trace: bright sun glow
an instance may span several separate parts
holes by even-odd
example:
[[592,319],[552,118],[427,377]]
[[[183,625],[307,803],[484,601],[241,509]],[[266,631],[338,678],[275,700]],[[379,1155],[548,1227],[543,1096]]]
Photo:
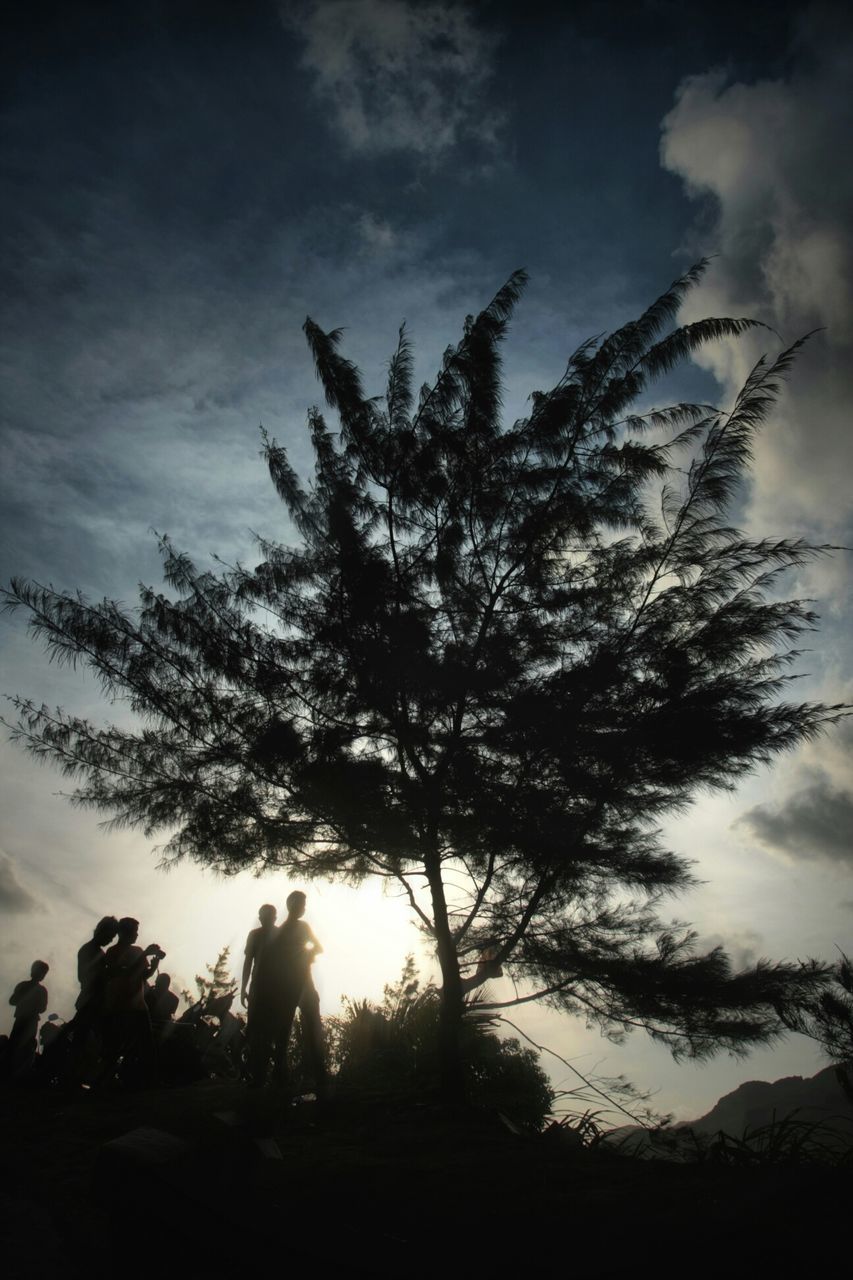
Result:
[[156,880],[147,920],[142,921],[141,938],[158,941],[168,953],[163,965],[173,978],[173,987],[193,987],[192,978],[206,964],[212,964],[223,947],[230,947],[230,968],[239,981],[247,933],[258,924],[257,909],[266,902],[277,906],[279,923],[286,917],[285,898],[294,888],[303,888],[308,897],[305,917],[325,950],[314,965],[314,977],[325,1015],[339,1012],[340,996],[381,999],[383,986],[399,977],[406,954],[414,952],[424,978],[431,969],[429,950],[415,928],[409,904],[372,881],[356,889],[325,883],[302,883],[282,875],[256,879],[246,874],[222,881],[188,866]]

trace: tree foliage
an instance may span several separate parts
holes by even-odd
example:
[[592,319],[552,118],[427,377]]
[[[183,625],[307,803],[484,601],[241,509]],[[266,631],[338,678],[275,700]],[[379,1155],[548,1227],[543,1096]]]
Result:
[[786,1014],[786,1023],[790,1028],[818,1042],[835,1066],[837,1078],[848,1098],[853,1102],[853,964],[844,952],[831,971],[831,979],[827,986],[805,1002]]
[[577,348],[551,390],[531,392],[528,416],[503,424],[499,348],[526,277],[517,271],[444,355],[437,377],[415,394],[411,345],[402,328],[382,397],[367,397],[357,368],[341,353],[341,335],[306,320],[305,331],[336,430],[316,408],[308,416],[316,466],[310,484],[297,477],[283,446],[264,434],[264,455],[296,534],[288,544],[260,539],[258,564],[200,570],[165,538],[161,541],[168,594],[143,587],[137,610],[17,581],[7,595],[56,659],[89,664],[110,699],[128,702],[140,727],[102,726],[21,700],[17,736],[82,782],[75,798],[148,833],[167,832],[166,857],[195,859],[228,872],[286,867],[293,875],[358,880],[374,874],[399,883],[435,944],[441,968],[446,1057],[452,1059],[465,996],[501,968],[528,993],[615,1030],[639,1023],[678,1052],[740,1051],[780,1030],[779,1010],[812,991],[820,969],[768,962],[735,974],[721,949],[697,955],[694,934],[660,919],[661,900],[692,884],[689,863],[664,846],[657,825],[702,788],[731,788],[751,768],[821,731],[843,708],[784,700],[799,637],[816,623],[808,601],[777,598],[777,576],[823,550],[799,539],[753,540],[727,523],[727,509],[750,460],[752,441],[800,344],[757,363],[729,410],[693,403],[647,408],[651,384],[710,340],[738,338],[753,321],[715,318],[673,328],[680,302],[704,269],[702,263],[673,284],[639,319]]

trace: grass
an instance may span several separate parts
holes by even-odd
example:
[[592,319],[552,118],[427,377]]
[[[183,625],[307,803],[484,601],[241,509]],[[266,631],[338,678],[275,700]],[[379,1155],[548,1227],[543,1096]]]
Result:
[[818,1165],[833,1168],[853,1168],[853,1127],[848,1116],[829,1117],[823,1120],[801,1119],[795,1112],[780,1119],[773,1118],[768,1124],[745,1128],[740,1137],[721,1130],[710,1134],[699,1132],[688,1126],[654,1128],[644,1134],[630,1133],[613,1138],[608,1145],[630,1158],[662,1159],[684,1164],[710,1165],[743,1169]]
[[[638,1247],[660,1259],[683,1257],[700,1276],[710,1242],[732,1276],[732,1258],[755,1274],[796,1264],[820,1270],[829,1267],[829,1239],[815,1238],[811,1223],[844,1219],[853,1189],[851,1163],[805,1158],[824,1141],[815,1126],[786,1121],[745,1134],[740,1140],[709,1138],[679,1160],[661,1148],[637,1159],[603,1141],[603,1116],[591,1108],[563,1118],[537,1136],[511,1131],[494,1111],[449,1108],[433,1102],[341,1091],[325,1110],[307,1102],[287,1108],[269,1091],[250,1091],[237,1084],[203,1081],[196,1085],[102,1098],[7,1090],[0,1093],[4,1169],[11,1174],[3,1257],[12,1274],[82,1276],[120,1265],[122,1276],[161,1274],[164,1258],[190,1255],[193,1275],[239,1275],[269,1254],[291,1269],[383,1277],[499,1276],[551,1265],[555,1257],[586,1278],[627,1274],[636,1264]],[[110,1143],[142,1127],[180,1138],[185,1153],[159,1166],[133,1165]]]

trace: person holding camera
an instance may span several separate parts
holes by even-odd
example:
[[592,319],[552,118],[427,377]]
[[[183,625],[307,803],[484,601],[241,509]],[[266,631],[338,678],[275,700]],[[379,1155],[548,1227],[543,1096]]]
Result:
[[142,1086],[153,1084],[156,1076],[156,1053],[150,1017],[145,997],[147,979],[153,975],[165,953],[157,944],[151,944],[143,950],[136,945],[139,929],[139,921],[126,916],[118,921],[116,943],[105,953],[104,964],[105,981],[104,1056],[105,1063],[102,1079],[105,1084],[113,1079],[121,1059],[121,1076],[126,1083]]

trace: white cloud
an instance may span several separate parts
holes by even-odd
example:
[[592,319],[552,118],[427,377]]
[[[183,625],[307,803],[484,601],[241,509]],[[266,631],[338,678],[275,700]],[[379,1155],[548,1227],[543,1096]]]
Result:
[[42,909],[42,905],[19,880],[16,865],[8,854],[0,851],[0,910],[4,913],[26,913]]
[[490,78],[494,37],[475,27],[469,8],[442,2],[409,3],[399,0],[288,0],[280,6],[283,20],[304,41],[303,65],[313,73],[316,94],[329,108],[336,128],[350,150],[359,153],[409,151],[434,162],[466,138],[493,148],[501,121],[486,105],[485,92]]
[[[753,476],[740,521],[753,536],[798,536],[850,545],[853,534],[853,436],[849,422],[853,391],[853,172],[845,161],[853,124],[853,23],[840,9],[816,5],[803,16],[785,76],[748,84],[733,82],[719,69],[685,80],[663,125],[661,155],[664,166],[682,178],[698,209],[690,246],[695,256],[718,253],[704,281],[688,298],[679,319],[685,323],[707,315],[751,316],[774,328],[784,345],[819,327],[799,357],[779,401],[756,440]],[[844,721],[815,742],[803,744],[733,826],[739,836],[784,856],[794,869],[808,863],[811,878],[847,876],[851,863],[849,824],[853,815],[852,722]],[[850,556],[841,553],[802,570],[784,592],[814,597],[825,620],[814,657],[797,664],[815,677],[808,692],[830,702],[850,700],[849,668]],[[744,338],[707,348],[698,359],[721,383],[724,399],[731,400],[760,353],[777,354],[781,343],[761,329]]]
[[[853,96],[848,92],[853,70],[853,29],[842,13],[818,7],[803,25],[799,46],[788,77],[749,84],[729,83],[719,70],[684,81],[674,107],[663,123],[662,160],[666,167],[683,178],[689,194],[713,199],[713,229],[696,248],[720,254],[704,284],[689,297],[681,318],[686,322],[708,314],[754,316],[778,330],[785,344],[822,325],[795,367],[788,390],[757,443],[754,485],[748,513],[751,527],[766,533],[791,531],[795,525],[812,535],[839,539],[850,522],[853,469],[853,435],[849,427],[853,374],[849,348],[853,332],[853,172],[845,161],[853,120]],[[738,388],[758,353],[775,347],[772,334],[762,333],[708,350],[700,358],[730,393]]]

